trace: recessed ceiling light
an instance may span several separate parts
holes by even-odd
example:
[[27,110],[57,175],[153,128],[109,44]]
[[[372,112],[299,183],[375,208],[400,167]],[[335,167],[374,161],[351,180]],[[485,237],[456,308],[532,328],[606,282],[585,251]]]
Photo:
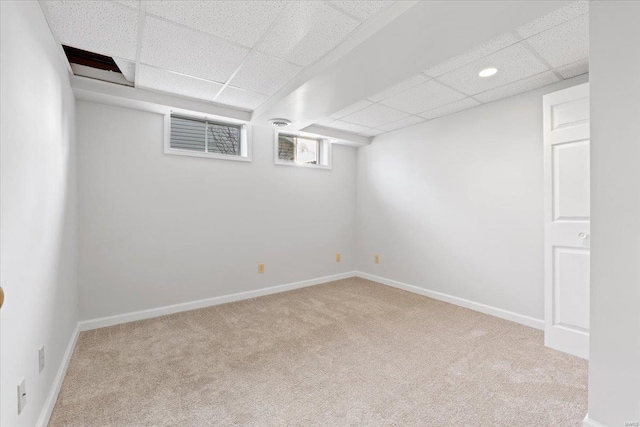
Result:
[[480,77],[489,77],[497,73],[498,70],[495,68],[487,68],[480,71],[479,74]]

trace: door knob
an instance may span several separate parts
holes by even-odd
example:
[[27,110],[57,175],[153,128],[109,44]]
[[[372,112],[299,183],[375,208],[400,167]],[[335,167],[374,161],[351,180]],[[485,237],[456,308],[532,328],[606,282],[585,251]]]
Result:
[[587,234],[583,232],[582,232],[578,234],[578,237],[583,240],[588,238],[588,234]]
[[1,286],[0,289],[0,308],[2,307],[4,300],[4,292]]

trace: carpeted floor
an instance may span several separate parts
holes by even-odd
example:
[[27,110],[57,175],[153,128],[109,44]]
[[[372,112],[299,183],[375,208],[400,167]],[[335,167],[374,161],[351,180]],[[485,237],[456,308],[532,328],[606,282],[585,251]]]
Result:
[[85,332],[80,336],[49,425],[56,426],[429,426],[434,427],[457,426],[579,426],[587,411],[587,362],[544,347],[542,332],[521,325],[361,279],[353,278],[284,293]]

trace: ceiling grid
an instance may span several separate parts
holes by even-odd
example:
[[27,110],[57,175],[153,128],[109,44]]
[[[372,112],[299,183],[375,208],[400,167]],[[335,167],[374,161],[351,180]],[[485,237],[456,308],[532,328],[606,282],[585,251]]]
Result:
[[[214,101],[218,98],[223,91],[228,87],[230,83],[235,77],[246,63],[246,62],[252,53],[256,52],[256,46],[260,45],[270,30],[274,27],[277,20],[286,10],[290,2],[288,2],[283,6],[278,15],[269,25],[266,31],[260,37],[247,55],[243,61],[227,80],[224,84],[222,88],[213,100]],[[289,64],[295,67],[295,64]],[[287,62],[286,60],[282,59],[282,61]]]
[[[588,72],[588,1],[582,0],[573,3],[483,44],[472,50],[450,59],[381,92],[387,92],[386,96],[373,95],[367,98],[410,114],[421,119],[408,126],[531,90]],[[415,98],[424,99],[438,97],[442,99],[441,104],[417,113]],[[431,81],[458,93],[462,99],[448,98],[436,85],[430,90],[424,87],[429,83],[420,80],[424,73]],[[361,136],[369,136],[377,130],[381,132],[393,130],[394,121],[360,132]],[[485,79],[476,75],[480,70],[497,65],[500,74]],[[331,128],[338,122],[349,122],[349,115],[332,122],[325,118],[320,125]],[[550,50],[558,61],[554,64],[550,63],[545,57]],[[537,49],[528,44],[532,38],[538,38]],[[370,104],[363,109],[373,108],[375,104]],[[570,37],[562,37],[562,33],[569,33]],[[422,90],[421,98],[415,94]],[[401,91],[393,91],[397,87],[401,87]],[[549,38],[548,33],[556,33]]]
[[[138,1],[134,0],[56,1],[40,1],[54,36],[62,44],[114,57],[135,65],[135,85],[141,89],[163,92],[250,111],[259,107],[337,48],[363,25],[399,2],[393,1],[234,1]],[[368,137],[409,126],[539,87],[588,72],[588,1],[580,0],[569,4],[410,77],[315,122],[319,125]],[[491,77],[481,79],[477,73],[485,67],[496,67],[499,73]]]

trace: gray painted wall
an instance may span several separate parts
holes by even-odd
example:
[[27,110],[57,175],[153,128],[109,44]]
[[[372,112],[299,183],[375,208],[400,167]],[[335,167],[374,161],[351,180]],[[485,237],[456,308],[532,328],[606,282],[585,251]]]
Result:
[[[253,162],[243,162],[167,155],[163,153],[163,115],[88,102],[78,101],[77,122],[80,227],[80,317],[85,320],[248,291],[351,271],[355,269],[355,148],[334,146],[332,171],[274,165],[274,132],[268,127],[253,127]],[[257,263],[265,263],[265,274],[257,274]],[[335,263],[335,253],[342,253],[342,263]]]
[[605,2],[595,1],[590,4],[591,120],[591,234],[592,244],[591,267],[590,356],[589,387],[589,418],[607,427],[640,424],[640,167],[640,53],[640,2],[611,1]]
[[[74,113],[74,97],[70,87],[68,72],[40,8],[38,2],[1,2],[1,145],[0,232],[1,236],[0,263],[0,280],[7,296],[1,312],[1,426],[32,427],[36,424],[76,327],[78,318],[77,249],[76,155]],[[25,379],[28,403],[18,416],[16,387],[21,378]],[[38,348],[45,345],[45,369],[38,373]]]
[[[370,146],[359,148],[357,171],[357,239],[358,269],[368,273],[539,319],[544,317],[543,252],[543,160],[542,95],[587,81],[584,75],[523,94],[380,136]],[[380,264],[373,264],[374,254],[380,254]]]

